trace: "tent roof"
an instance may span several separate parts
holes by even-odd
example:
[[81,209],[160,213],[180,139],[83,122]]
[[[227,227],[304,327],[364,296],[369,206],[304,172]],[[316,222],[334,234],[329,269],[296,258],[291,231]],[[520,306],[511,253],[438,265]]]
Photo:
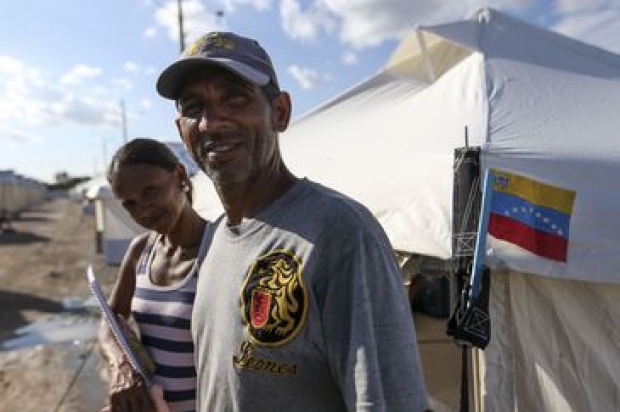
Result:
[[378,217],[396,249],[444,258],[451,256],[452,176],[454,149],[464,146],[467,127],[469,145],[482,147],[484,165],[509,170],[577,191],[577,199],[572,219],[568,265],[551,263],[500,242],[491,242],[492,252],[489,261],[521,271],[559,276],[612,280],[620,263],[620,225],[611,213],[620,207],[620,184],[605,177],[620,175],[620,147],[617,143],[616,107],[620,107],[620,56],[519,21],[494,10],[482,8],[471,19],[435,26],[421,26],[407,34],[390,58],[378,73],[296,121],[281,138],[285,159],[294,172],[326,184],[361,201]]

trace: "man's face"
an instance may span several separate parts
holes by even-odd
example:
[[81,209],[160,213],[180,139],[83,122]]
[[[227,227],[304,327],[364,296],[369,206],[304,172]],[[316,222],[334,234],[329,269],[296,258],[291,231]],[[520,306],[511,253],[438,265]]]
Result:
[[224,70],[211,69],[207,72],[198,72],[188,78],[179,95],[177,106],[179,113],[176,123],[181,137],[197,163],[213,181],[217,187],[224,188],[244,186],[252,183],[261,175],[266,173],[280,161],[276,127],[278,109],[274,110],[259,87],[243,80]]

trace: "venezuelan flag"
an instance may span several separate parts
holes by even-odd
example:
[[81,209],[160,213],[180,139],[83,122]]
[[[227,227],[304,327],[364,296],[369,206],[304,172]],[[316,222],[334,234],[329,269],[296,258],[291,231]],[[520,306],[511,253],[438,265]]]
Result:
[[488,233],[496,238],[515,244],[539,256],[559,261],[566,261],[570,223],[576,192],[553,186],[515,174],[496,170],[491,170],[494,176],[489,214]]

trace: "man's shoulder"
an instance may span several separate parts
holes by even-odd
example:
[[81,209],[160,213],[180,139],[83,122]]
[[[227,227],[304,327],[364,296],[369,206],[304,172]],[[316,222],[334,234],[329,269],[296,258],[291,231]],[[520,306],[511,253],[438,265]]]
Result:
[[321,217],[338,226],[352,224],[359,226],[361,222],[374,222],[375,218],[368,208],[359,201],[344,193],[319,183],[307,180],[308,189],[306,198],[310,208],[312,208],[317,215],[317,217]]
[[342,207],[347,208],[361,209],[368,210],[366,206],[359,200],[345,193],[331,187],[322,184],[317,182],[309,181],[309,183],[318,195],[324,196],[324,198]]

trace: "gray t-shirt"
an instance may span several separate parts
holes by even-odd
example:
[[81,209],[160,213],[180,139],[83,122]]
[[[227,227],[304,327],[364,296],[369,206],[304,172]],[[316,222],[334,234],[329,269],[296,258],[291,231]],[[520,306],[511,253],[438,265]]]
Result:
[[423,411],[428,407],[413,321],[400,272],[387,237],[376,220],[366,208],[349,198],[304,178],[253,219],[244,220],[240,225],[229,227],[223,218],[213,234],[212,244],[201,268],[192,319],[192,332],[195,345],[198,380],[198,407],[200,411],[245,411],[306,412],[355,411]]

